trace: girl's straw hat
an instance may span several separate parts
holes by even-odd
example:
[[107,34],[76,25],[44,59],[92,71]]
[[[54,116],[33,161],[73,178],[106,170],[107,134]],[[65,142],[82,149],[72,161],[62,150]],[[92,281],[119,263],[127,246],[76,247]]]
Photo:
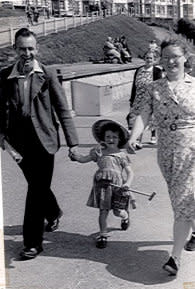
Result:
[[104,141],[102,131],[105,127],[106,125],[106,129],[109,129],[109,125],[113,126],[117,128],[118,131],[119,129],[120,137],[119,146],[122,147],[126,144],[129,139],[130,136],[128,131],[124,126],[117,122],[112,120],[106,119],[102,119],[95,122],[92,127],[92,131],[93,135],[97,142],[101,142]]

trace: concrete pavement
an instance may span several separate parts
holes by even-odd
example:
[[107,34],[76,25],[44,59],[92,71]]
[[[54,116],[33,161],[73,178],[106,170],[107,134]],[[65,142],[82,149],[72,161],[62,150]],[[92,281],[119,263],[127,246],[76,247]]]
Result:
[[[2,153],[3,194],[4,208],[4,223],[6,267],[7,288],[12,289],[122,289],[141,289],[145,288],[152,289],[180,289],[195,288],[195,252],[183,252],[181,268],[176,278],[168,276],[161,268],[167,260],[172,247],[172,229],[173,217],[166,186],[156,162],[156,147],[148,144],[149,132],[144,135],[145,146],[137,154],[131,156],[135,176],[132,187],[140,191],[151,192],[155,191],[157,195],[151,202],[145,197],[137,195],[137,209],[130,212],[131,218],[131,227],[126,231],[120,231],[120,220],[109,213],[109,241],[107,249],[96,249],[94,242],[95,238],[98,233],[98,210],[86,207],[86,203],[92,183],[92,177],[97,167],[94,163],[84,164],[78,164],[69,160],[67,154],[68,150],[64,144],[56,155],[55,170],[52,185],[55,190],[58,201],[64,213],[60,223],[60,228],[55,232],[45,234],[44,251],[36,259],[29,261],[19,261],[18,254],[22,247],[22,225],[26,190],[26,184],[20,171],[7,153]],[[75,122],[80,138],[80,151],[85,153],[96,143],[91,135],[91,124],[99,118],[111,118],[119,121],[126,125],[125,118],[128,111],[128,102],[124,101],[116,106],[114,111],[106,116],[96,117],[76,117]]]

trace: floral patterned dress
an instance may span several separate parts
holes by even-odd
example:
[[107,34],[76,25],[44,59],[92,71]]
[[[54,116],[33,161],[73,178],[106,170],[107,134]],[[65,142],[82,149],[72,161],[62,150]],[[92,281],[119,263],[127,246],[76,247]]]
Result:
[[149,69],[144,68],[144,66],[138,70],[135,81],[136,89],[136,96],[133,105],[133,112],[139,109],[140,103],[141,102],[143,97],[145,96],[145,92],[147,85],[153,81],[153,67],[152,67]]
[[112,204],[112,196],[115,190],[119,190],[109,185],[108,186],[104,186],[102,181],[107,181],[113,184],[120,186],[124,183],[123,169],[130,164],[130,160],[129,156],[126,152],[120,151],[120,152],[107,155],[97,153],[95,149],[91,149],[91,155],[93,159],[97,164],[99,169],[95,173],[93,181],[93,186],[87,202],[87,206],[103,209],[109,209],[107,210],[113,209]]
[[[140,105],[142,102],[142,98],[144,98],[147,85],[151,83],[153,80],[153,67],[149,68],[151,69],[146,69],[144,66],[140,68],[139,69],[136,76],[135,82],[136,90],[136,94],[134,102],[130,112],[130,125],[133,125],[134,122],[137,114],[137,111],[139,111]],[[149,126],[151,127],[152,125],[151,119],[150,122]]]
[[174,213],[176,219],[191,220],[195,220],[195,78],[192,77],[186,74],[184,80],[180,82],[173,90],[169,87],[168,81],[166,77],[158,80],[149,85],[140,107],[140,111],[138,113],[145,110],[151,114],[153,113],[158,133],[158,162],[163,175],[167,183],[170,197]]

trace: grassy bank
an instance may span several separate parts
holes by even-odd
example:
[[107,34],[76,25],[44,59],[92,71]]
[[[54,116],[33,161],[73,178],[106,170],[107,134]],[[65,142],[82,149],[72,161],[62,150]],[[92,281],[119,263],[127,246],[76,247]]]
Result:
[[[103,56],[103,51],[102,49],[107,36],[116,37],[123,35],[125,35],[130,48],[134,57],[142,57],[148,46],[149,41],[156,38],[151,28],[145,24],[135,19],[123,15],[119,15],[101,20],[90,24],[71,29],[67,31],[58,32],[57,34],[51,34],[46,37],[42,37],[39,39],[40,47],[40,59],[43,63],[47,64],[70,63],[89,61],[89,59],[101,59]],[[14,61],[14,53],[11,47],[0,49],[0,65],[4,66]]]
[[22,16],[26,15],[25,10],[23,9],[12,9],[8,8],[0,7],[0,16],[1,18],[14,17]]

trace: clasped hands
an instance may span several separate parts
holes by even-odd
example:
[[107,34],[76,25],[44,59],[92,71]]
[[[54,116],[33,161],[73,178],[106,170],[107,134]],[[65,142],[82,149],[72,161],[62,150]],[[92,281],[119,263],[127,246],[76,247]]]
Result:
[[68,153],[69,158],[73,161],[77,161],[77,157],[79,156],[78,150],[78,146],[74,146],[74,147],[69,148],[69,155]]

